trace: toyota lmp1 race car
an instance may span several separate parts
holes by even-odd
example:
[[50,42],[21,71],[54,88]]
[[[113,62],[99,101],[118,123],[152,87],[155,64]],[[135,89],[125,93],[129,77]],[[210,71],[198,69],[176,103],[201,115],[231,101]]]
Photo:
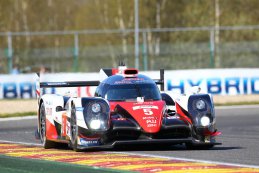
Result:
[[[208,94],[203,94],[199,93],[199,88],[194,92],[176,97],[169,93],[163,92],[160,93],[158,85],[161,85],[161,91],[164,87],[164,73],[162,69],[160,72],[160,79],[154,80],[144,75],[138,74],[138,70],[121,66],[117,69],[101,69],[99,73],[107,75],[105,79],[100,81],[81,81],[59,82],[40,82],[36,90],[38,97],[39,106],[38,111],[38,128],[35,134],[41,141],[44,148],[50,148],[54,147],[59,143],[67,143],[73,150],[78,151],[84,149],[100,147],[109,148],[119,145],[128,145],[139,144],[143,145],[158,144],[164,144],[168,145],[179,144],[185,144],[187,148],[193,148],[208,149],[220,143],[216,142],[215,137],[220,134],[215,127],[215,115],[212,97]],[[65,87],[77,87],[80,86],[97,86],[94,97],[72,97],[53,94],[40,95],[40,88]]]

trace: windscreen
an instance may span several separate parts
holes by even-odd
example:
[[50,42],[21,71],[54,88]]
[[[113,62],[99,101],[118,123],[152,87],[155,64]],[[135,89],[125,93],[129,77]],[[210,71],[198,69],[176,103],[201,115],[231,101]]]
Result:
[[107,91],[105,95],[106,99],[107,99],[110,101],[136,101],[137,97],[143,97],[145,101],[161,100],[161,96],[158,87],[154,84],[127,84],[125,85],[111,85]]

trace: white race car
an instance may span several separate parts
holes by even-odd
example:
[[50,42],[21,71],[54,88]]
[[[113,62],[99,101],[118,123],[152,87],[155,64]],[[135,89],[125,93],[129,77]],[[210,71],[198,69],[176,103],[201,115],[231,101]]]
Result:
[[[161,91],[164,87],[164,79],[163,71],[161,71],[161,79],[154,80],[144,75],[138,74],[138,70],[123,66],[116,69],[102,69],[101,73],[106,74],[106,78],[101,81],[81,81],[59,82],[43,82],[38,84],[37,93],[39,97],[38,122],[38,127],[36,134],[43,144],[44,148],[49,148],[54,147],[60,143],[66,143],[76,151],[83,149],[101,147],[113,147],[117,145],[127,145],[138,144],[149,145],[158,143],[162,145],[184,144],[189,148],[210,148],[219,143],[215,142],[215,137],[220,134],[215,127],[215,115],[212,97],[208,94],[199,94],[199,87],[194,87],[192,92],[182,95],[176,96],[166,92],[160,92],[157,85],[161,85]],[[41,95],[40,88],[65,87],[77,87],[79,86],[97,86],[96,92],[94,97],[83,97],[65,96],[54,94],[47,94]]]

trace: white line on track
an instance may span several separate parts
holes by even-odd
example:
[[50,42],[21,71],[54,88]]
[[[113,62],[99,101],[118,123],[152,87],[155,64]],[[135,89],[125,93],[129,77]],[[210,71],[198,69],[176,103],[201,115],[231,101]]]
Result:
[[24,145],[35,146],[42,146],[42,144],[33,143],[19,142],[4,140],[0,140],[0,142],[5,143],[18,144]]
[[249,109],[247,108],[252,109],[259,109],[259,105],[237,105],[233,106],[215,106],[216,109],[224,110],[235,109]]
[[9,121],[25,120],[37,119],[37,116],[35,115],[31,115],[33,116],[18,117],[3,118],[0,118],[0,122]]
[[240,164],[232,163],[221,162],[205,160],[193,159],[180,158],[176,157],[165,156],[157,155],[147,154],[143,154],[131,152],[130,153],[126,152],[107,152],[110,153],[118,153],[132,155],[138,155],[147,157],[160,158],[170,159],[175,160],[191,162],[197,162],[213,164],[218,164],[228,166],[244,167],[249,168],[259,168],[259,166],[253,165]]
[[[191,162],[197,162],[213,164],[217,164],[229,166],[243,167],[250,168],[259,168],[259,166],[253,165],[239,164],[231,163],[221,162],[205,160],[193,159],[180,158],[176,157],[165,156],[157,155],[147,154],[143,154],[131,152],[105,152],[107,153],[118,154],[118,153],[122,154],[133,155],[137,155],[147,157],[160,158],[176,160]],[[42,146],[42,144],[33,143],[17,142],[4,140],[0,140],[0,142],[5,143],[20,144],[24,145],[37,146]]]
[[0,131],[1,136],[2,135],[5,134],[3,135],[8,134],[34,134],[34,132],[32,131],[20,131],[6,132]]

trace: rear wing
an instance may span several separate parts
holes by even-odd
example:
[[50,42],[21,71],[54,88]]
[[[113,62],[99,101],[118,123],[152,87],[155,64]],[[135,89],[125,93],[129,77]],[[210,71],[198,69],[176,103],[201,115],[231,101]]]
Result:
[[100,81],[68,81],[64,82],[40,82],[40,88],[45,88],[60,87],[72,87],[87,86],[98,86],[100,83]]
[[76,87],[93,86],[98,86],[100,83],[100,81],[72,81],[56,82],[40,82],[40,75],[41,74],[37,73],[36,84],[36,91],[37,99],[39,100],[41,96],[41,88],[53,88],[58,87],[56,88],[69,87]]
[[[74,81],[56,82],[40,82],[39,77],[40,77],[39,74],[37,74],[36,87],[37,98],[39,98],[41,93],[40,92],[40,88],[46,88],[63,87],[76,87],[93,86],[100,86],[98,85],[102,82],[98,81]],[[160,90],[163,91],[164,91],[164,69],[161,69],[160,72],[160,79],[154,79],[154,82],[158,85],[160,85]],[[105,69],[104,73],[105,72],[107,76],[108,77],[115,74],[116,70],[112,69]],[[108,71],[108,75],[107,73]],[[112,73],[109,73],[110,72]]]

